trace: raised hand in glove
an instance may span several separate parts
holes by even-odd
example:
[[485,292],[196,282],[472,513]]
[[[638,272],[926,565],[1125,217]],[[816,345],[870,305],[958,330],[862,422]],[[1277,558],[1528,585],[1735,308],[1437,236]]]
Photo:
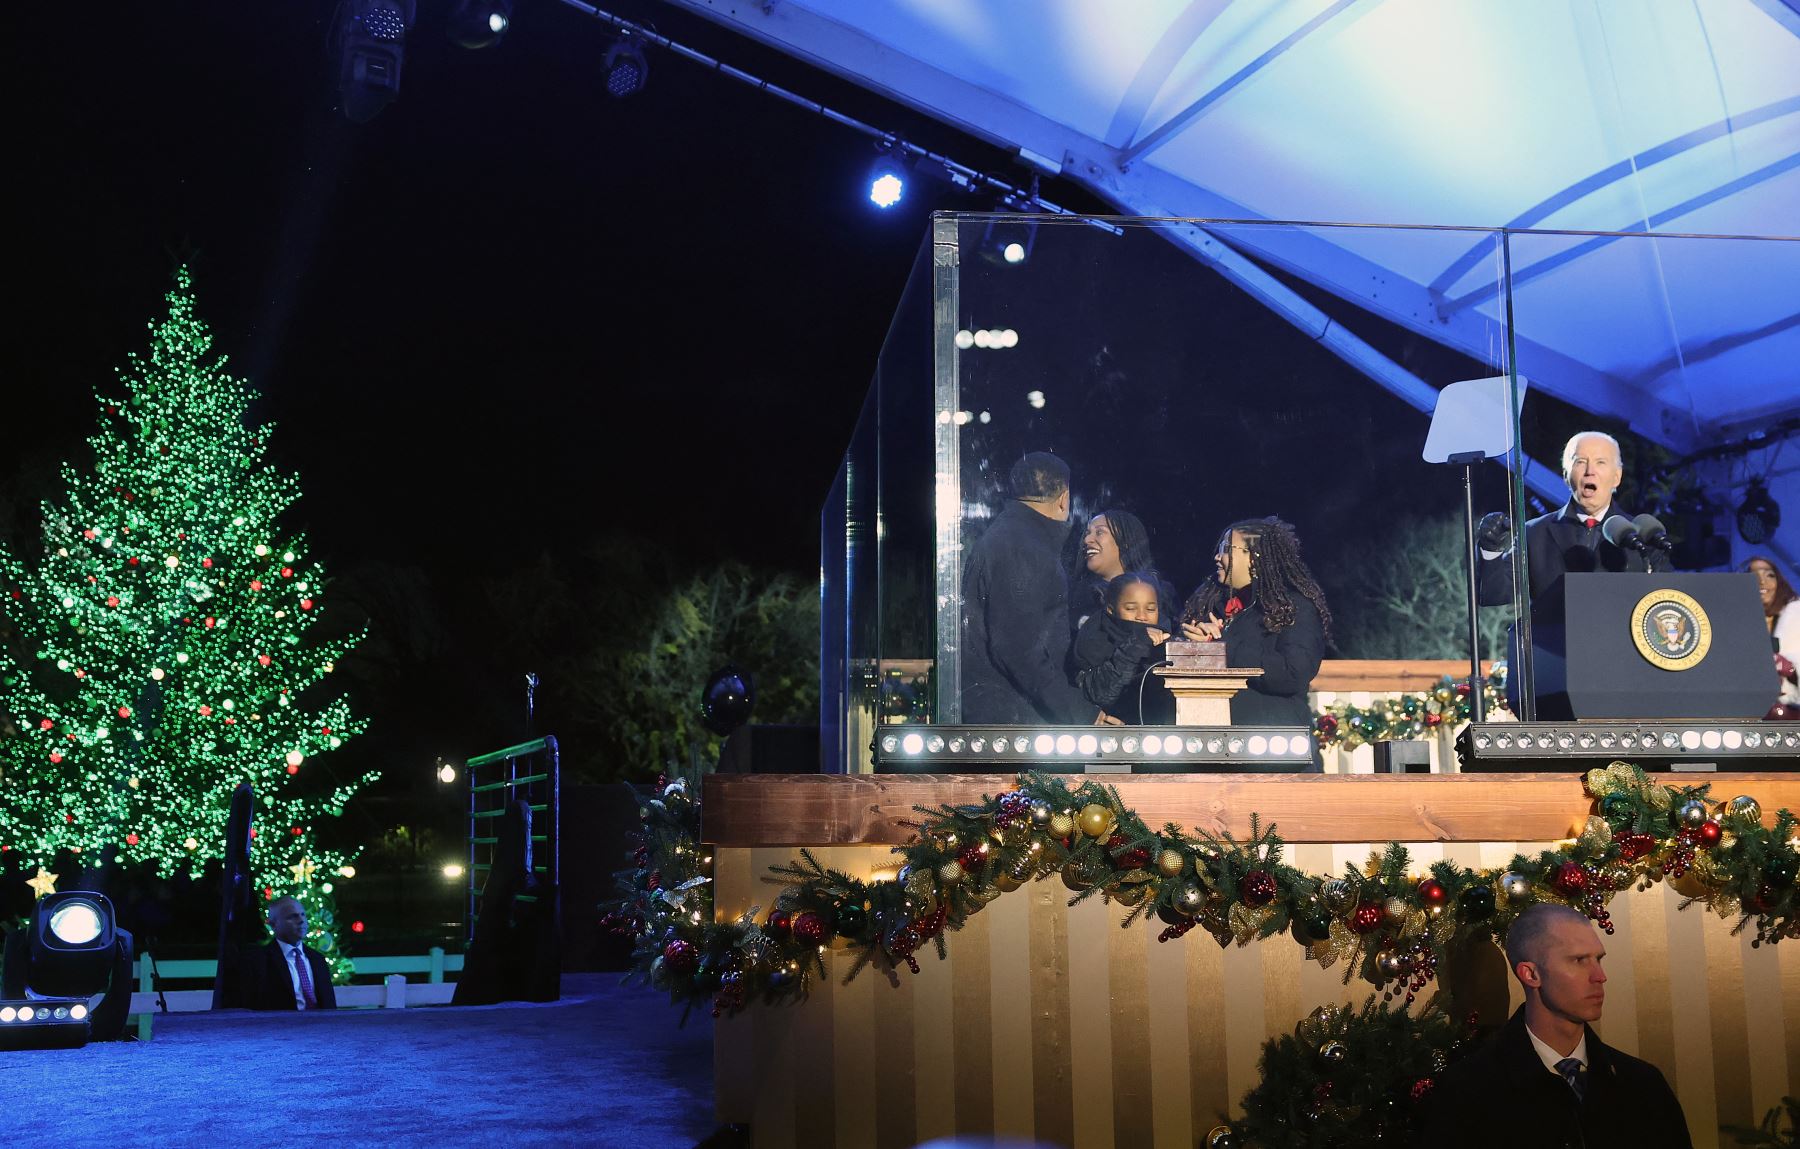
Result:
[[1480,519],[1477,528],[1477,541],[1482,549],[1491,552],[1504,552],[1511,546],[1512,534],[1510,520],[1504,512],[1490,512]]

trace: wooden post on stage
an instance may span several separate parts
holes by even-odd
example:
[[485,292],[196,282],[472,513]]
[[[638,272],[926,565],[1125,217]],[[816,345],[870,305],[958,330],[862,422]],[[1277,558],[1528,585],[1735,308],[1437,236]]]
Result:
[[1176,726],[1227,726],[1231,724],[1230,698],[1247,687],[1249,680],[1264,673],[1260,668],[1229,668],[1224,665],[1225,648],[1222,642],[1167,641],[1164,647],[1170,664],[1156,668],[1154,672],[1176,698]]

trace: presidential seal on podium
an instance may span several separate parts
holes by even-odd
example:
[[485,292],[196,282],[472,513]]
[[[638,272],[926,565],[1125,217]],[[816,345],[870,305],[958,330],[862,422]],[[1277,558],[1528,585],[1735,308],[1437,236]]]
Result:
[[1644,595],[1635,606],[1631,621],[1633,641],[1640,654],[1648,661],[1664,670],[1683,671],[1698,665],[1708,654],[1712,639],[1711,625],[1705,610],[1695,598],[1676,590],[1660,589]]

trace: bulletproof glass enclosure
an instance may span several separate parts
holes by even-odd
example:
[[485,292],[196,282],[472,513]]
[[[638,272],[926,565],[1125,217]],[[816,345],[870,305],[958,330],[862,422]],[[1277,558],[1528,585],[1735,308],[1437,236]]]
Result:
[[[1504,511],[1514,528],[1568,500],[1561,455],[1570,435],[1597,428],[1622,440],[1621,507],[1661,514],[1672,536],[1665,567],[1725,570],[1731,557],[1709,542],[1704,508],[1685,496],[1675,464],[1721,434],[1697,396],[1792,395],[1800,342],[1791,302],[1800,296],[1800,244],[1791,240],[1008,214],[936,215],[896,312],[822,518],[822,750],[826,770],[868,771],[877,736],[889,727],[958,725],[996,659],[971,652],[965,566],[1013,499],[1014,465],[1031,452],[1051,452],[1069,468],[1067,521],[1053,532],[1067,603],[1066,643],[1084,617],[1109,609],[1102,591],[1108,570],[1153,568],[1160,626],[1173,630],[1193,592],[1215,580],[1230,524],[1276,515],[1291,526],[1329,612],[1327,660],[1469,660],[1467,549],[1462,466],[1423,457],[1440,393],[1451,384],[1479,380],[1491,402],[1458,412],[1451,455],[1481,452],[1473,478],[1475,516]],[[1512,547],[1504,599],[1479,611],[1480,657],[1503,661],[1515,684],[1529,684],[1533,660],[1508,640],[1532,615],[1525,545]],[[1767,284],[1765,314],[1720,313],[1709,284],[1722,275]],[[1111,519],[1110,541],[1094,542],[1096,519]],[[1164,689],[1151,675],[1137,689]]]

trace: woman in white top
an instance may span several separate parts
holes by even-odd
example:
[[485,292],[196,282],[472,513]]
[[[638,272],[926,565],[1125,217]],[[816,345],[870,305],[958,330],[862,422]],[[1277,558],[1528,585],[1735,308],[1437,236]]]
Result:
[[1800,598],[1770,558],[1758,555],[1748,560],[1744,568],[1756,576],[1766,621],[1776,645],[1776,667],[1781,689],[1780,702],[1790,705],[1800,705],[1800,682],[1796,681],[1796,666],[1800,664]]

